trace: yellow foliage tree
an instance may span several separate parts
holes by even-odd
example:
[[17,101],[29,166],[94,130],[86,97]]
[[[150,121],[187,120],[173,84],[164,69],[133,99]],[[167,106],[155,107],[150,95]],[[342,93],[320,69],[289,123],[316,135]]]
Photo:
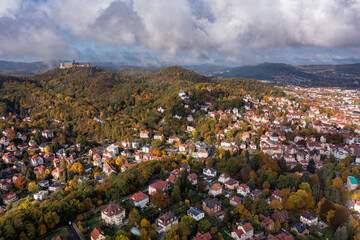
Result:
[[72,171],[73,171],[79,174],[83,174],[84,173],[84,169],[83,165],[79,162],[74,163],[71,167]]
[[269,209],[276,210],[282,210],[283,208],[283,206],[281,202],[277,199],[273,199],[270,204],[269,207]]
[[343,187],[343,182],[341,178],[340,177],[336,177],[333,181],[332,184],[333,186],[339,189],[342,187]]

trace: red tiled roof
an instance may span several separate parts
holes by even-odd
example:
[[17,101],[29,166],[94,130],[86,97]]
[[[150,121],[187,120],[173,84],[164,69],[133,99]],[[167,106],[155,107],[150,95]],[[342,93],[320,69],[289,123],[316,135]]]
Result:
[[103,235],[98,228],[95,227],[92,232],[91,235],[92,239],[96,240],[99,236],[99,235]]
[[191,239],[194,240],[210,240],[211,238],[211,236],[209,232],[202,234],[199,232],[195,235],[196,236]]
[[150,197],[142,192],[137,192],[139,193],[135,193],[130,199],[134,201],[135,202],[139,202],[147,198],[148,198]]
[[163,192],[165,188],[166,189],[169,185],[169,182],[164,181],[160,180],[160,181],[154,183],[149,186],[157,190],[162,190]]
[[218,183],[213,184],[215,185],[211,185],[213,186],[209,189],[212,190],[217,191],[223,188],[222,187],[219,183]]
[[122,206],[118,204],[109,204],[103,211],[102,209],[102,213],[103,213],[108,216],[111,217],[109,216],[117,215],[123,211],[124,210]]

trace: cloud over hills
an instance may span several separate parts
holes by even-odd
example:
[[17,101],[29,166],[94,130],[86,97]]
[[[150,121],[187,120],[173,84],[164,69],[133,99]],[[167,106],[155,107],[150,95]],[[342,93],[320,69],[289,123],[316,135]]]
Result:
[[[313,58],[321,58],[322,54],[336,58],[355,57],[350,54],[358,54],[360,46],[360,0],[354,0],[256,0],[252,1],[238,0],[121,0],[46,0],[31,1],[27,0],[0,0],[0,43],[0,57],[29,56],[43,59],[80,57],[85,59],[91,54],[102,58],[121,58],[123,53],[131,52],[142,61],[146,61],[147,56],[153,55],[161,61],[174,61],[179,58],[185,61],[212,61],[216,59],[227,62],[239,63],[281,58],[283,49],[292,49],[296,52],[309,51]],[[114,49],[113,56],[109,53],[108,48]],[[81,44],[89,47],[78,48]]]

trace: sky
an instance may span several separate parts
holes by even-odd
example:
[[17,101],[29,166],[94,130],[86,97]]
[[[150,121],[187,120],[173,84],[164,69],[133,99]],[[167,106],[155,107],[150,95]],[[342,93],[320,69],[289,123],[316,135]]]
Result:
[[267,62],[282,62],[296,65],[303,64],[331,64],[360,62],[360,0],[0,0],[0,60],[25,61],[63,59],[94,62],[98,61],[121,62],[132,65],[192,64],[243,65]]

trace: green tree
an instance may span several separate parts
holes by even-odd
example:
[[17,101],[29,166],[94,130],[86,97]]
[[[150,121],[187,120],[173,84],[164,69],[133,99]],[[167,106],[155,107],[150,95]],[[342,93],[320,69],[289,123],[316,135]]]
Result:
[[36,237],[36,229],[32,223],[27,223],[26,226],[27,235],[30,240],[33,239],[37,238]]
[[48,213],[44,215],[44,220],[47,226],[51,229],[55,227],[59,222],[60,221],[60,217],[58,216],[56,212],[48,212]]
[[133,222],[139,223],[141,218],[139,211],[135,208],[134,208],[130,211],[129,215],[129,219],[132,223]]
[[181,191],[179,185],[180,184],[175,184],[175,185],[171,194],[172,198],[172,200],[176,203],[180,202],[181,200]]
[[210,229],[211,225],[210,221],[206,219],[204,219],[200,221],[198,225],[198,231],[202,233],[205,233]]

